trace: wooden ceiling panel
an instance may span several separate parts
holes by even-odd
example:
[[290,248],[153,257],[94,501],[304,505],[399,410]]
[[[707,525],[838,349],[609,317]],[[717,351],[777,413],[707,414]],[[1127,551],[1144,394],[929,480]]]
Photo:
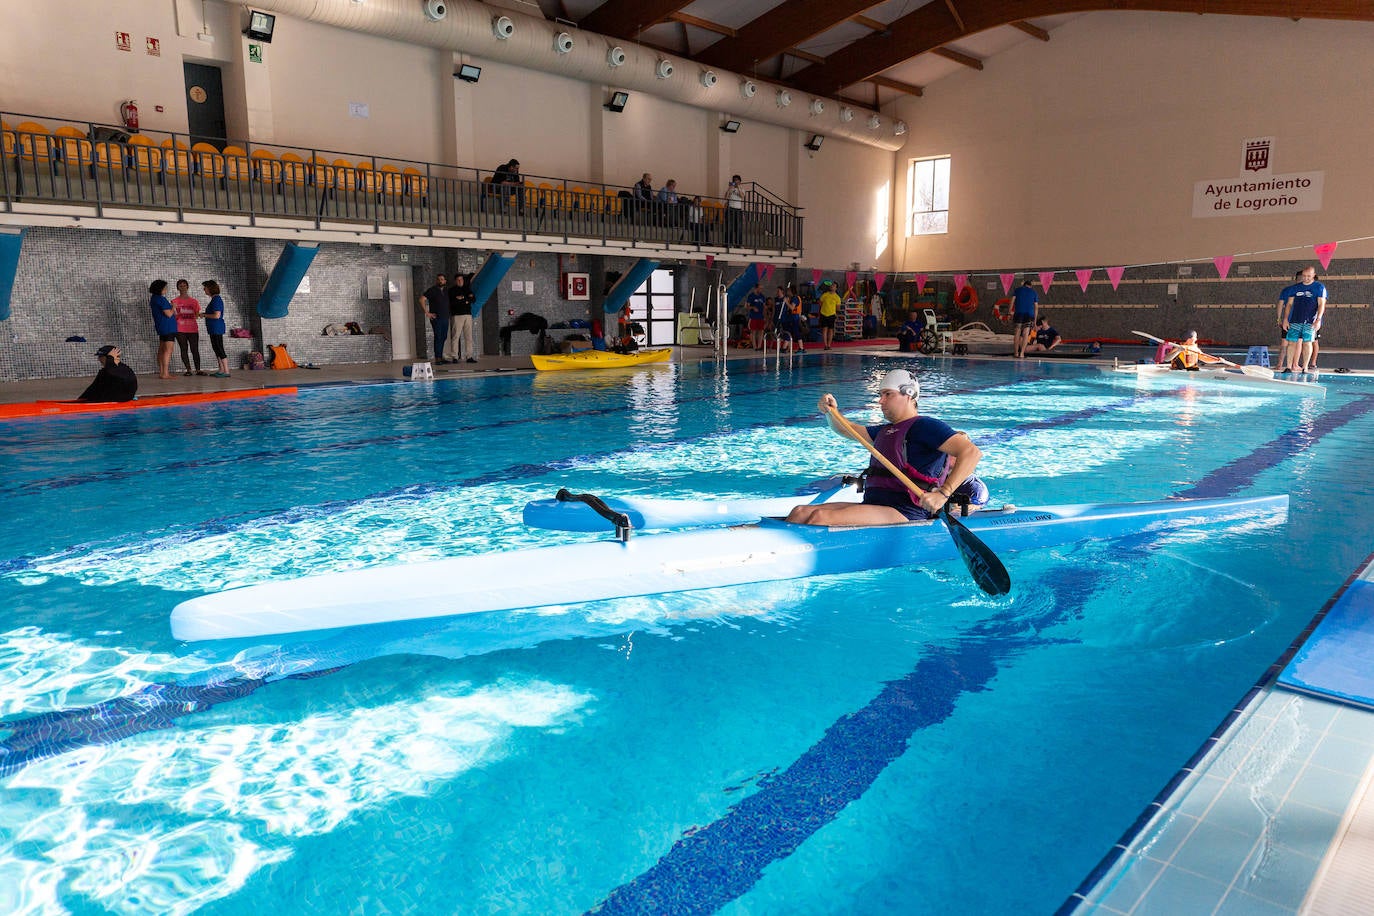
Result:
[[[965,0],[947,0],[943,3],[930,3],[892,22],[884,32],[874,32],[826,56],[824,64],[813,64],[796,73],[791,81],[797,88],[822,95],[834,95],[843,88],[880,73],[912,57],[932,51],[971,33],[1051,15],[1109,10],[1173,12],[1369,21],[1374,21],[1374,3],[1369,0],[1177,0]],[[822,4],[834,14],[853,5],[836,0]]]
[[677,13],[690,4],[691,0],[607,0],[578,23],[580,28],[611,36],[633,39],[643,30],[667,19],[672,14]]
[[740,28],[734,38],[724,38],[702,53],[699,58],[703,63],[743,73],[750,73],[757,63],[772,57],[786,49],[799,45],[873,6],[872,0],[787,0]]

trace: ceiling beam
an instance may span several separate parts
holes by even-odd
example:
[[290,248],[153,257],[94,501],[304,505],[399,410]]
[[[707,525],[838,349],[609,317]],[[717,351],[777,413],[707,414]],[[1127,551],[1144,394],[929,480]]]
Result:
[[932,48],[930,53],[979,71],[984,69],[983,61],[975,57],[951,49],[947,47]]
[[798,48],[787,48],[781,53],[788,55],[807,61],[813,64],[824,64],[826,58]]
[[944,0],[947,9],[961,33],[965,33],[967,30],[957,8],[952,0]]
[[854,22],[867,28],[873,31],[884,31],[888,26],[884,23],[866,16],[856,14],[848,17],[848,21]]
[[1027,34],[1044,42],[1048,42],[1050,38],[1049,32],[1031,23],[1023,21],[1014,21],[1008,24]]
[[690,0],[608,0],[577,23],[580,28],[610,36],[634,39],[642,31],[656,24],[667,20],[669,16],[689,5]]
[[667,15],[668,20],[697,27],[711,32],[729,37],[733,37],[737,34],[736,30],[730,27],[681,12],[674,12]]
[[835,25],[873,6],[873,0],[787,0],[738,29],[735,37],[722,39],[701,52],[698,59],[703,63],[743,73],[751,72],[757,64],[798,45],[826,31]]
[[868,78],[868,81],[876,86],[890,89],[917,97],[923,96],[923,87],[899,81],[881,76],[873,76]]
[[[790,82],[799,89],[822,95],[835,95],[846,87],[865,80],[911,58],[958,40],[964,35],[1031,19],[1067,13],[1109,10],[1122,11],[1146,11],[1261,16],[1290,18],[1298,11],[1303,18],[1354,21],[1374,21],[1374,4],[1366,0],[1207,0],[960,0],[961,29],[943,4],[929,3],[890,23],[884,32],[874,32],[826,56],[824,64],[813,64],[793,74]],[[711,47],[708,52],[725,43],[727,39]],[[776,9],[792,6],[791,1]]]

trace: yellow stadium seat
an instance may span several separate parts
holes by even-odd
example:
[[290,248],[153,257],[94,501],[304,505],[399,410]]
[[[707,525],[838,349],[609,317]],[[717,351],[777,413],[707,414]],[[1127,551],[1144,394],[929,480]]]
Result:
[[335,168],[331,166],[328,160],[316,154],[310,161],[311,175],[314,182],[319,186],[325,188],[333,188],[335,180]]
[[192,170],[192,160],[189,149],[184,142],[170,138],[166,138],[161,143],[163,165],[168,174],[183,175],[189,175]]
[[253,175],[257,180],[274,184],[280,183],[282,178],[282,165],[273,152],[265,149],[254,149],[249,156],[253,167]]
[[204,142],[196,142],[191,149],[191,153],[195,166],[202,176],[217,179],[223,178],[226,173],[226,161],[224,156],[211,144]]
[[356,178],[356,186],[358,190],[371,194],[377,193],[379,186],[378,177],[370,162],[363,161],[357,164],[354,171]]
[[307,183],[309,176],[309,171],[305,159],[293,152],[285,152],[280,158],[283,179],[287,183],[295,185],[303,185]]
[[340,190],[352,190],[356,185],[356,173],[353,163],[345,159],[339,158],[332,161],[332,167],[334,171],[335,187]]
[[392,164],[384,164],[379,170],[378,176],[382,192],[390,195],[401,196],[404,192],[404,180],[399,168]]
[[225,168],[225,175],[228,179],[238,181],[249,181],[252,176],[252,164],[245,149],[241,147],[227,144],[222,150]]
[[402,170],[406,183],[406,191],[410,196],[423,199],[427,196],[428,180],[418,168],[408,166]]
[[62,159],[69,165],[90,165],[94,160],[94,151],[92,143],[80,129],[69,125],[65,125],[58,128],[54,132]]
[[45,126],[29,120],[18,124],[15,130],[18,143],[19,154],[22,158],[38,161],[50,161],[54,148],[52,139],[49,129]]
[[133,167],[140,171],[144,171],[152,173],[160,173],[162,169],[162,151],[151,138],[140,134],[135,134],[129,138],[128,145],[131,151]]

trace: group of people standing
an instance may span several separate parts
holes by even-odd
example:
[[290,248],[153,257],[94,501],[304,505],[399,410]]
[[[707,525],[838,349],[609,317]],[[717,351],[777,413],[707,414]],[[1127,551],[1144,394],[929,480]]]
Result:
[[468,363],[478,362],[473,346],[473,310],[476,298],[472,286],[473,274],[456,274],[450,284],[447,274],[436,275],[436,283],[424,291],[419,302],[431,324],[434,337],[434,359],[440,364],[461,362],[465,357]]
[[166,297],[167,281],[159,279],[149,284],[150,307],[159,342],[157,359],[160,379],[173,379],[170,368],[174,343],[179,345],[185,376],[210,374],[202,369],[198,320],[203,318],[213,351],[218,361],[218,370],[212,374],[220,379],[229,377],[227,355],[223,341],[227,332],[224,316],[224,305],[219,284],[214,280],[203,281],[202,288],[208,299],[203,310],[200,301],[189,294],[189,280],[181,279],[176,282],[177,297],[170,300]]
[[794,291],[784,286],[777,286],[775,296],[769,297],[763,294],[761,285],[756,285],[744,300],[745,315],[751,348],[758,350],[763,348],[765,337],[770,331],[778,336],[779,341],[787,341],[797,350],[805,350],[806,325],[801,297]]

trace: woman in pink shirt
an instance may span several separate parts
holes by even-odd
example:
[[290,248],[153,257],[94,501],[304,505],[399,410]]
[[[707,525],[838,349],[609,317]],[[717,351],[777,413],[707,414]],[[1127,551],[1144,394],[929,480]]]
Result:
[[207,375],[201,368],[201,357],[199,347],[199,327],[197,321],[201,313],[200,304],[196,298],[189,295],[189,281],[180,278],[176,285],[178,295],[171,301],[177,322],[177,339],[183,364],[185,368],[184,376],[192,375],[192,357],[193,355],[195,375]]

